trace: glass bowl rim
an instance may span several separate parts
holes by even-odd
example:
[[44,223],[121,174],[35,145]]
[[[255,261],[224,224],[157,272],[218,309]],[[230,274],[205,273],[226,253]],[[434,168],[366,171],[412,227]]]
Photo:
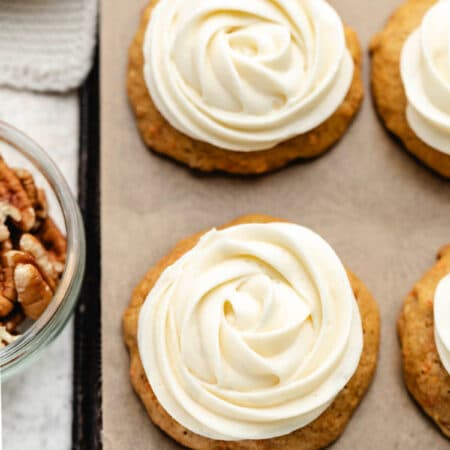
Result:
[[43,148],[27,135],[3,121],[0,121],[0,142],[4,142],[18,152],[36,168],[45,179],[56,198],[64,220],[67,243],[67,257],[63,274],[51,301],[43,313],[19,338],[0,350],[0,367],[2,379],[19,369],[27,361],[31,361],[33,357],[58,335],[71,315],[77,300],[84,274],[86,253],[85,233],[80,211],[76,200],[66,180],[55,163]]

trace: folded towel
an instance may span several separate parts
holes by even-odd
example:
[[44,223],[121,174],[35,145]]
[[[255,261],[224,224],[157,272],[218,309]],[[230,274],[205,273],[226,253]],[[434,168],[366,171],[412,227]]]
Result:
[[91,67],[96,38],[96,26],[98,7],[97,0],[0,0],[0,84],[18,88],[22,88],[40,91],[51,91],[62,92],[79,86],[85,78]]

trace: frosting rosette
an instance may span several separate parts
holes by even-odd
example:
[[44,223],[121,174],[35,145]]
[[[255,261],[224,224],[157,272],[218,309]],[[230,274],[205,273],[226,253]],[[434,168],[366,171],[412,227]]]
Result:
[[402,49],[401,60],[401,75],[408,102],[406,114],[409,125],[417,136],[427,144],[437,150],[450,155],[450,0],[441,0],[431,7],[424,17],[421,26],[410,35]]
[[143,45],[145,80],[152,99],[159,111],[172,126],[189,137],[232,151],[251,151],[269,149],[281,142],[314,129],[332,115],[343,101],[351,85],[354,68],[352,57],[347,49],[343,24],[334,9],[323,0],[160,0],[152,12]]
[[436,345],[442,364],[450,375],[450,273],[440,281],[435,292],[434,303],[434,329]]
[[304,426],[318,417],[333,401],[353,375],[359,363],[363,345],[361,317],[346,271],[332,248],[317,234],[306,228],[291,223],[240,224],[218,231],[214,229],[205,234],[196,245],[162,273],[145,300],[140,312],[138,328],[138,345],[140,357],[148,380],[160,404],[180,424],[199,435],[218,440],[262,439],[284,435]]

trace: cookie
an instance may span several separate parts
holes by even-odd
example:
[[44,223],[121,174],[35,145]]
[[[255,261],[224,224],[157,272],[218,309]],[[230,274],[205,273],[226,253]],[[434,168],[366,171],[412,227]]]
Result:
[[178,131],[161,115],[150,96],[144,77],[143,41],[149,20],[157,1],[152,1],[143,14],[140,25],[129,50],[129,59],[127,79],[127,92],[136,120],[138,128],[146,145],[156,152],[170,157],[195,169],[207,172],[220,171],[236,174],[260,174],[276,170],[293,160],[317,157],[328,149],[343,136],[359,108],[363,97],[363,89],[361,77],[361,51],[356,33],[348,27],[344,28],[347,45],[353,59],[355,68],[352,83],[344,100],[335,112],[325,121],[310,131],[280,143],[271,149],[244,152],[227,150],[190,137]]
[[[154,423],[179,443],[189,448],[200,450],[273,450],[277,449],[290,450],[312,450],[324,448],[337,439],[343,432],[347,423],[366,392],[375,372],[379,342],[380,321],[377,304],[362,282],[354,275],[348,271],[348,276],[356,298],[362,320],[363,334],[363,351],[357,368],[347,385],[340,392],[329,407],[316,419],[304,427],[288,434],[276,438],[257,440],[223,441],[213,440],[193,433],[174,420],[159,403],[147,379],[140,357],[137,345],[138,316],[143,303],[164,270],[196,245],[203,233],[199,233],[179,242],[172,251],[148,271],[146,275],[133,292],[130,304],[123,317],[124,338],[130,354],[130,376],[133,387]],[[266,216],[254,215],[241,217],[221,228],[225,228],[240,224],[273,222],[279,220]]]
[[403,46],[411,33],[419,27],[426,12],[437,3],[436,0],[408,0],[394,12],[388,21],[384,29],[372,39],[370,50],[372,58],[372,69],[371,80],[373,100],[379,116],[387,129],[400,139],[406,149],[424,164],[444,177],[450,178],[450,155],[435,149],[419,138],[409,125],[406,114],[407,106],[407,98],[401,77],[400,64]]
[[408,390],[421,407],[436,423],[444,435],[450,438],[450,377],[441,362],[435,342],[434,333],[433,300],[436,288],[439,282],[446,274],[450,274],[450,244],[439,252],[437,262],[414,287],[405,300],[398,322],[398,331],[400,339],[402,354],[404,379]]

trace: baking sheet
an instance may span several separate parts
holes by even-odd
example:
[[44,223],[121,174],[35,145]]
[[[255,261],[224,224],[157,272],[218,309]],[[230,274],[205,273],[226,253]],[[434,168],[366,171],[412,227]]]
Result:
[[448,449],[448,443],[408,396],[401,379],[400,354],[395,325],[403,299],[414,283],[433,262],[438,248],[450,241],[450,184],[428,171],[405,152],[383,129],[375,114],[368,90],[369,60],[367,50],[370,37],[380,29],[391,12],[401,2],[397,0],[331,0],[346,22],[358,31],[365,53],[366,96],[362,110],[350,130],[331,152],[311,162],[295,164],[272,175],[248,178],[198,174],[148,151],[140,140],[125,93],[127,52],[146,0],[104,0],[102,7],[101,45],[102,167],[102,332],[103,354],[103,440],[105,449],[162,450],[180,448],[176,444],[153,426],[131,388],[128,378],[128,355],[122,340],[121,317],[134,287],[150,266],[166,253],[179,239],[206,228],[221,224],[239,215],[255,212],[282,217],[310,227],[320,233],[336,250],[345,264],[360,276],[379,302],[382,319],[382,338],[378,370],[372,387],[333,449]]
[[99,62],[97,48],[93,66],[88,77],[79,90],[80,108],[79,171],[79,202],[86,230],[86,242],[88,250],[84,281],[75,313],[74,326],[73,406],[72,437],[72,450],[97,450],[101,448],[101,352],[100,281],[101,277],[100,264],[100,173],[99,86]]

